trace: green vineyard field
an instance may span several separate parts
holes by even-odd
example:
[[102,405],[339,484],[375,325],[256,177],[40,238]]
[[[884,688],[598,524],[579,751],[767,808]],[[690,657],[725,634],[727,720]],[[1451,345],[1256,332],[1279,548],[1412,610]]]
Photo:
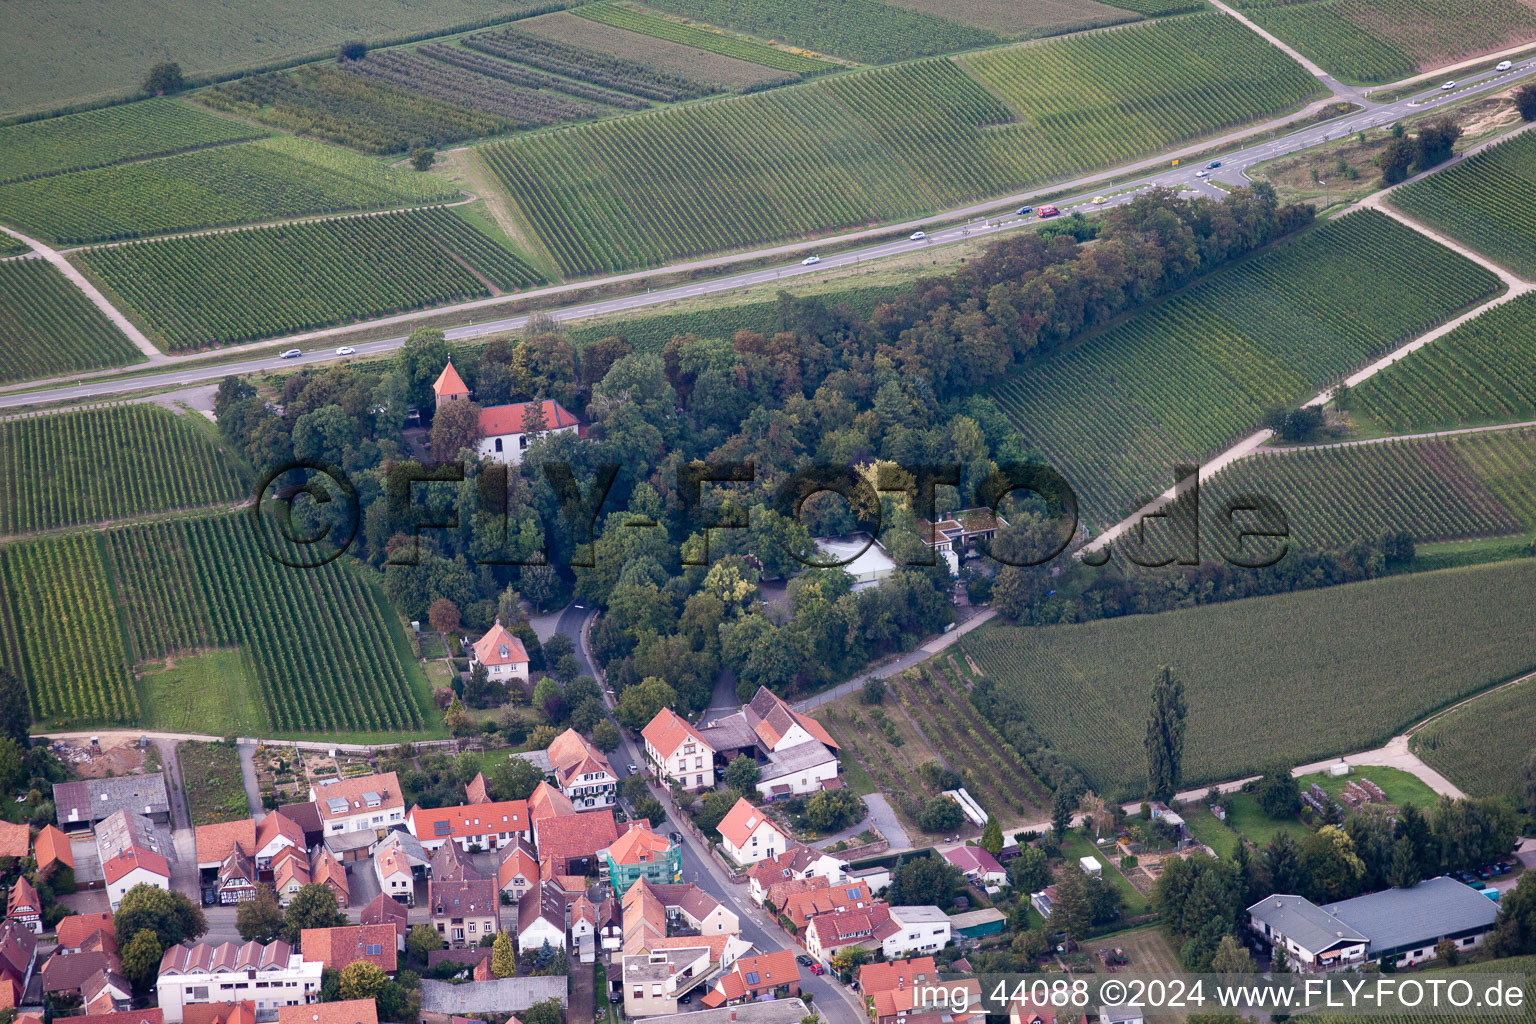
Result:
[[1509,141],[1483,150],[1458,165],[1392,192],[1389,199],[1394,206],[1476,249],[1528,280],[1536,276],[1536,133],[1528,131]]
[[1536,38],[1536,11],[1520,0],[1300,0],[1240,0],[1236,5],[1256,22],[1339,77],[1371,84],[1398,80],[1425,70]]
[[603,0],[574,9],[574,13],[595,22],[765,66],[776,70],[811,75],[832,70],[836,65],[739,37],[717,33],[672,21],[633,9],[611,0]]
[[1032,0],[1028,5],[1006,0],[894,0],[894,6],[927,13],[955,22],[994,32],[1008,39],[1044,37],[1122,23],[1137,19],[1130,4],[1141,3],[1147,6],[1175,6],[1183,10],[1192,10],[1204,5],[1204,0],[1131,0],[1125,3],[1108,4],[1097,0]]
[[84,295],[49,264],[37,258],[0,262],[0,384],[140,362],[145,357]]
[[[1316,91],[1315,79],[1229,17],[1208,15],[1137,25],[1056,42],[987,52],[965,60],[975,79],[953,60],[936,59],[829,78],[784,89],[622,118],[514,139],[483,149],[487,161],[561,267],[570,274],[614,270],[842,228],[915,216],[1133,158],[1172,142],[1250,121],[1293,106]],[[1012,110],[977,81],[996,85]]]
[[210,145],[252,139],[269,133],[170,99],[152,99],[137,103],[104,108],[60,117],[0,127],[0,183],[106,165],[134,158],[167,154]]
[[218,502],[235,503],[247,497],[252,482],[245,471],[213,442],[211,433],[162,408],[148,404],[129,404],[0,422],[0,534],[16,534]]
[[1397,434],[1470,424],[1536,420],[1536,380],[1530,369],[1536,362],[1536,295],[1524,295],[1489,310],[1406,359],[1389,366],[1354,389],[1352,413]]
[[988,626],[966,636],[961,643],[985,674],[1004,687],[1033,729],[1082,771],[1094,790],[1107,796],[1136,798],[1145,787],[1144,733],[1151,689],[1160,665],[1170,665],[1184,686],[1189,709],[1181,785],[1190,787],[1242,777],[1275,763],[1296,764],[1373,747],[1437,707],[1536,668],[1536,653],[1529,644],[1528,600],[1536,584],[1536,563],[1527,560],[1393,578],[1170,612],[1043,628]]
[[740,30],[767,39],[868,64],[888,63],[994,44],[1002,40],[993,33],[915,10],[872,0],[735,0],[649,0],[647,6],[714,25]]
[[[1064,353],[1018,369],[991,392],[1022,434],[1075,487],[1085,521],[1100,526],[1114,522],[1172,484],[1175,464],[1196,462],[1260,426],[1265,410],[1294,403],[1378,355],[1448,319],[1502,287],[1496,276],[1381,214],[1367,211],[1327,223],[1199,282],[1172,299],[1136,315]],[[1394,287],[1408,273],[1421,284],[1411,290]]]
[[294,570],[274,562],[261,548],[247,514],[169,522],[11,544],[0,549],[0,654],[27,683],[37,719],[53,724],[133,721],[141,714],[129,666],[210,649],[238,647],[252,662],[269,728],[278,732],[419,730],[424,722],[421,697],[403,660],[392,613],[375,587],[337,561],[318,569]]
[[78,264],[105,283],[142,322],[161,335],[170,349],[181,350],[259,339],[490,294],[485,283],[461,263],[461,259],[503,291],[534,284],[541,278],[532,268],[445,208],[388,213],[128,244],[84,251],[75,257]]
[[1536,750],[1536,678],[1490,693],[1431,722],[1413,735],[1412,749],[1420,758],[1473,796],[1507,796],[1518,804],[1523,798],[1520,760],[1511,757],[1511,752]]
[[207,148],[185,154],[19,182],[0,186],[0,219],[28,234],[56,244],[80,244],[304,215],[395,207],[452,200],[459,194],[437,178],[395,168],[354,153],[302,139],[284,136],[246,144]]
[[1507,535],[1536,530],[1536,431],[1522,430],[1334,447],[1283,450],[1247,458],[1222,471],[1201,488],[1201,503],[1208,515],[1234,496],[1260,494],[1276,500],[1285,511],[1291,535],[1301,546],[1341,550],[1358,540],[1372,540],[1387,532],[1408,531],[1419,543]]

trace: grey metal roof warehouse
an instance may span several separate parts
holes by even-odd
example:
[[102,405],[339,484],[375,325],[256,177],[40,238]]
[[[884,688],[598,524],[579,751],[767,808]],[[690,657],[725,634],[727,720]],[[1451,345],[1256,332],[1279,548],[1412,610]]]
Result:
[[1442,876],[1424,881],[1410,889],[1394,888],[1327,905],[1323,911],[1369,936],[1368,956],[1373,957],[1431,947],[1442,938],[1456,938],[1486,930],[1494,924],[1499,908],[1494,902],[1479,892],[1451,878]]
[[56,784],[53,789],[58,824],[62,826],[73,824],[90,824],[108,817],[119,809],[132,814],[146,816],[158,822],[167,822],[170,816],[170,806],[163,773],[151,773]]
[[1273,895],[1248,908],[1249,915],[1314,954],[1323,952],[1341,942],[1366,943],[1369,938],[1303,897],[1294,895]]
[[554,998],[566,1005],[568,978],[561,976],[537,976],[533,977],[517,977],[460,984],[430,980],[422,981],[422,1011],[462,1016],[477,1013],[514,1014],[527,1009],[535,1003]]

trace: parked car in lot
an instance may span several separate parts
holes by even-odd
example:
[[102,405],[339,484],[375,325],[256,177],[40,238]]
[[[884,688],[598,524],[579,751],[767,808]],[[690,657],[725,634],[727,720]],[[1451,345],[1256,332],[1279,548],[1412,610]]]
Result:
[[811,973],[818,976],[825,973],[825,967],[820,962],[814,961],[808,966]]
[[811,255],[802,260],[802,265],[813,265],[821,263],[821,258],[817,255]]
[[814,963],[814,960],[809,956],[805,954],[800,954],[795,957],[797,964],[809,967]]
[[285,359],[290,359],[297,358],[302,354],[301,350],[295,348],[295,349],[286,350],[280,354],[280,358]]
[[339,356],[350,356],[356,354],[356,348],[349,346],[342,346],[337,348],[335,354]]
[[912,233],[909,237],[910,240],[921,240],[927,237],[925,231],[919,230]]
[[1057,216],[1060,212],[1056,206],[1052,205],[1043,206],[1038,209],[1038,216],[1043,219]]
[[1497,65],[1495,70],[1499,72],[1503,72],[1511,70],[1513,66],[1512,61],[1506,60],[1501,62]]

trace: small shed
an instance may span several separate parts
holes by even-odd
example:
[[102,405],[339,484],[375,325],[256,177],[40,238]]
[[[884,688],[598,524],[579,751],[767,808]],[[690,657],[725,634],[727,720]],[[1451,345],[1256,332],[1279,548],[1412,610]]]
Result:
[[1102,872],[1102,864],[1096,857],[1090,856],[1082,856],[1079,860],[1079,864],[1083,873],[1090,876],[1099,876]]

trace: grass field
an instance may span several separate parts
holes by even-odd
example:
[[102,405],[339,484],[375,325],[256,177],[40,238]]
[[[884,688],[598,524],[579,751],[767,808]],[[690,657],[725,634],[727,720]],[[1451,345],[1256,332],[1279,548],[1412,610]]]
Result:
[[1536,278],[1536,132],[1526,131],[1513,139],[1481,151],[1457,166],[1394,191],[1389,197],[1392,205],[1477,250],[1527,279]]
[[[1014,371],[991,392],[1021,432],[1074,487],[1085,519],[1094,524],[1113,522],[1171,484],[1175,464],[1196,462],[1258,427],[1267,409],[1293,404],[1378,355],[1435,326],[1502,287],[1498,277],[1379,213],[1365,212],[1330,222],[1204,279],[1168,301],[1136,314],[1065,352]],[[1422,284],[1410,290],[1393,283],[1410,273]]]
[[1386,795],[1386,802],[1398,808],[1411,803],[1425,810],[1440,798],[1427,784],[1409,772],[1385,766],[1353,766],[1349,775],[1336,777],[1327,772],[1313,773],[1299,777],[1298,782],[1304,792],[1315,783],[1336,801],[1350,781],[1369,780],[1379,786]]
[[219,448],[212,430],[152,404],[129,404],[0,422],[0,535],[21,533],[193,506],[238,502],[247,497],[251,481],[244,465]]
[[0,183],[107,165],[129,159],[174,153],[205,146],[233,142],[267,135],[266,131],[169,99],[151,99],[142,102],[0,127]]
[[1536,295],[1524,295],[1488,311],[1406,359],[1391,365],[1355,389],[1352,412],[1390,432],[1402,433],[1477,424],[1536,420],[1536,382],[1528,371],[1536,358]]
[[754,0],[647,0],[650,7],[712,25],[734,29],[794,47],[829,54],[867,64],[887,63],[990,45],[1002,40],[994,33],[918,10],[872,0],[776,0],[770,4]]
[[1520,0],[1302,0],[1293,4],[1271,0],[1241,0],[1235,5],[1256,22],[1342,79],[1368,83],[1391,82],[1424,70],[1487,53],[1536,37],[1536,10]]
[[1525,560],[1212,605],[1155,615],[1137,615],[1079,625],[1029,629],[991,625],[966,636],[961,643],[990,677],[1008,689],[1031,725],[1054,749],[1080,768],[1094,790],[1107,796],[1140,793],[1144,774],[1142,739],[1151,687],[1160,665],[1169,665],[1184,684],[1189,711],[1182,784],[1191,787],[1256,773],[1271,763],[1302,763],[1373,746],[1440,706],[1536,667],[1526,616],[1536,565]]
[[491,294],[487,281],[504,291],[533,284],[540,278],[528,265],[444,208],[371,216],[361,216],[138,243],[83,251],[74,259],[115,293],[125,307],[175,351],[253,340]]
[[793,76],[747,61],[603,24],[566,12],[554,12],[516,23],[516,29],[474,35],[466,44],[477,48],[498,40],[514,46],[499,53],[507,58],[655,100],[668,101],[698,96],[719,88],[743,90],[791,80]]
[[1536,530],[1536,431],[1520,430],[1338,447],[1288,449],[1252,456],[1228,467],[1201,488],[1201,503],[1207,509],[1219,509],[1230,496],[1256,493],[1276,500],[1285,511],[1291,535],[1302,547],[1344,549],[1357,540],[1372,540],[1386,532],[1404,530],[1425,542],[1511,535]]
[[1316,80],[1229,17],[1209,15],[1145,24],[1055,42],[985,52],[958,62],[942,58],[817,80],[802,85],[517,138],[485,148],[487,162],[558,264],[570,274],[653,264],[676,258],[919,215],[1130,159],[1176,142],[1291,108],[1316,91]]
[[151,64],[159,60],[178,61],[187,75],[223,74],[329,52],[344,40],[359,39],[372,43],[450,31],[565,6],[560,0],[437,0],[429,6],[405,0],[342,0],[322,5],[293,0],[267,0],[257,5],[218,0],[192,5],[161,0],[122,0],[109,6],[36,0],[7,0],[7,32],[0,36],[0,115],[51,109],[96,98],[123,96],[135,92]]
[[778,71],[806,75],[813,75],[831,70],[837,65],[795,52],[776,48],[748,39],[668,19],[610,0],[602,0],[576,8],[573,13],[589,21],[760,65]]
[[396,207],[457,199],[460,194],[436,177],[396,168],[345,150],[294,137],[282,136],[245,144],[207,148],[184,154],[0,185],[0,220],[34,237],[56,244],[79,244],[304,215]]
[[1227,825],[1262,850],[1276,835],[1286,832],[1299,842],[1309,834],[1309,830],[1297,818],[1273,819],[1266,814],[1251,794],[1237,793],[1227,796]]
[[1235,832],[1223,822],[1216,819],[1204,805],[1202,800],[1202,805],[1198,808],[1186,806],[1179,811],[1184,818],[1187,827],[1197,840],[1214,850],[1218,858],[1225,859],[1232,857],[1241,841]]
[[144,356],[82,293],[54,268],[38,258],[0,262],[0,383],[8,383],[144,361]]
[[238,753],[235,747],[221,743],[185,742],[177,745],[176,756],[181,771],[192,827],[247,818],[251,812],[245,791]]
[[1520,774],[1523,756],[1536,749],[1536,678],[1490,693],[1431,722],[1412,736],[1412,751],[1464,791],[1475,796],[1507,795],[1519,803],[1523,797]]
[[1076,865],[1083,856],[1094,856],[1102,865],[1101,873],[1103,877],[1120,892],[1123,898],[1123,913],[1125,917],[1137,917],[1152,910],[1149,898],[1142,894],[1119,869],[1119,855],[1112,847],[1098,848],[1079,832],[1074,830],[1061,845],[1061,850],[1069,865]]
[[[887,0],[895,6],[932,15],[995,33],[1006,38],[1033,38],[1110,25],[1134,19],[1136,13],[1129,3],[1106,4],[1091,0],[1034,0],[1026,5],[1009,0]],[[1201,0],[1185,0],[1184,10],[1202,6]]]
[[205,733],[218,735],[265,736],[269,730],[254,677],[254,666],[241,651],[230,649],[173,657],[162,668],[151,664],[140,667],[138,687],[142,727],[156,731]]

